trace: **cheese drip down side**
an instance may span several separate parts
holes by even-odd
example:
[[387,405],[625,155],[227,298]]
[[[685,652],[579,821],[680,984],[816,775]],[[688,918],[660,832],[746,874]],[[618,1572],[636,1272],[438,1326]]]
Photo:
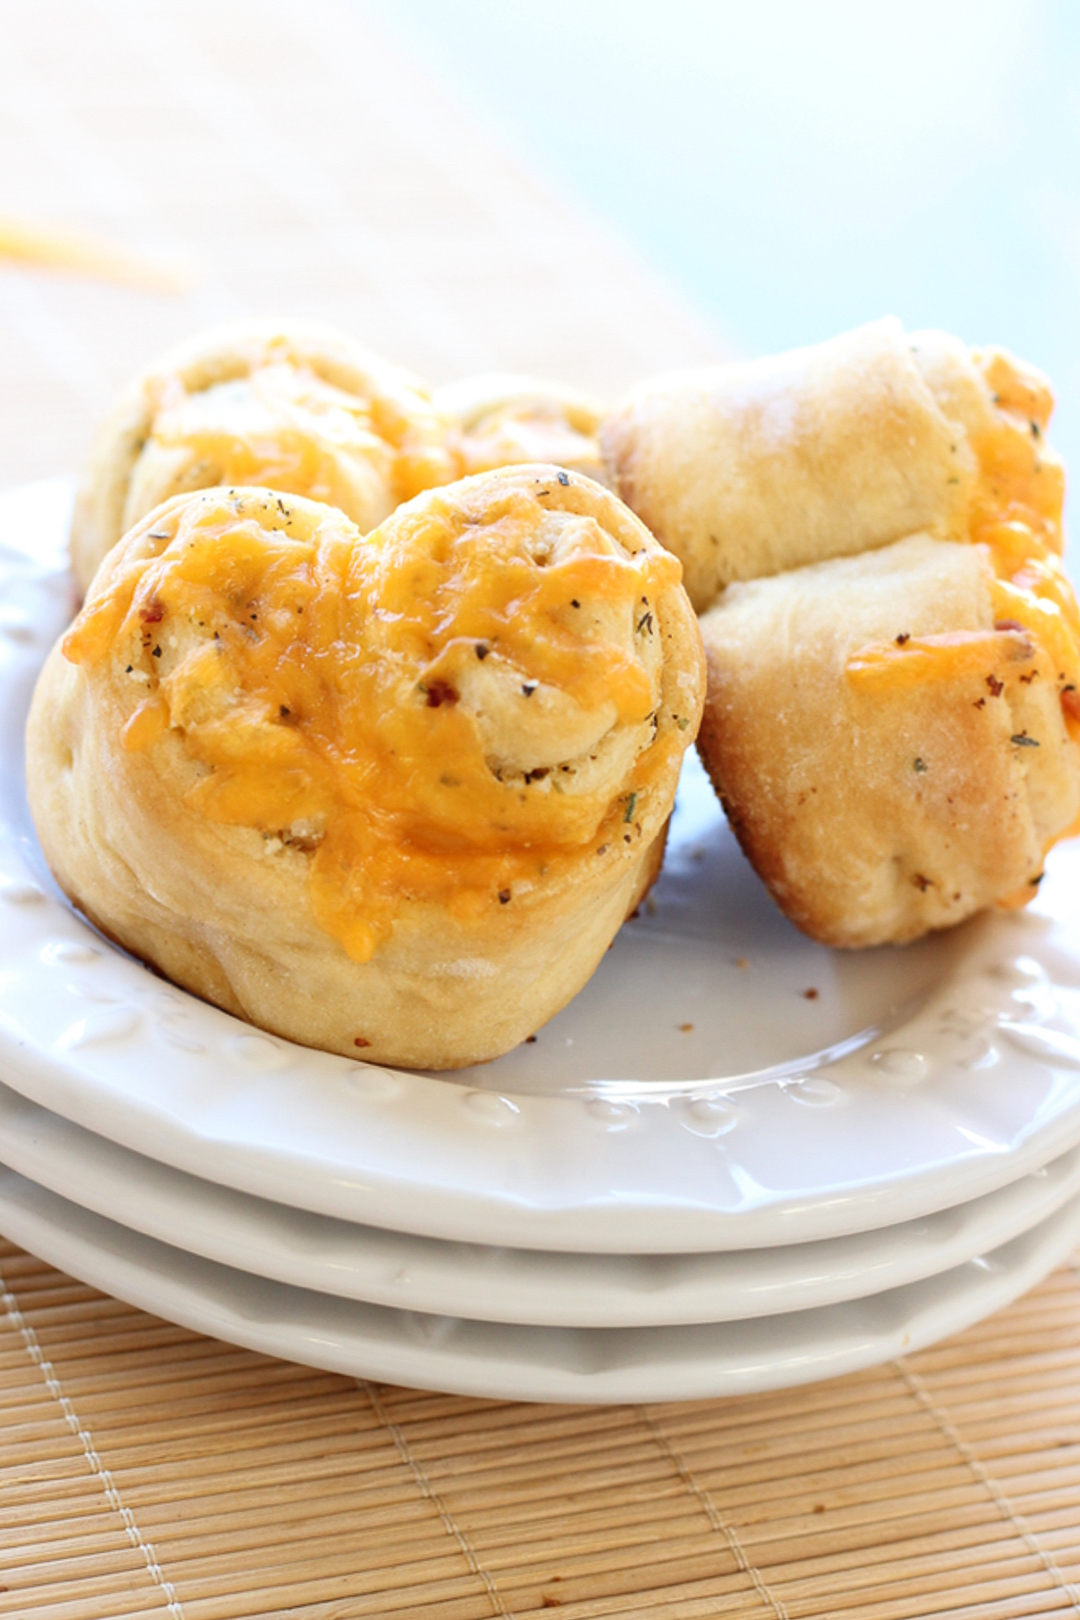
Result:
[[1044,443],[1054,399],[1045,377],[1000,350],[990,350],[973,357],[990,390],[994,409],[987,426],[971,435],[979,469],[969,517],[969,538],[983,549],[993,570],[992,597],[995,621],[999,626],[1023,628],[1047,654],[1049,677],[1058,685],[1066,721],[1075,740],[1080,737],[1077,690],[1080,685],[1080,609],[1061,560],[1064,475],[1058,456]]
[[980,547],[992,570],[991,596],[996,630],[978,634],[966,632],[922,638],[901,632],[894,642],[860,648],[847,662],[847,676],[856,682],[948,680],[987,659],[992,674],[1003,654],[1005,674],[1021,679],[1016,631],[1030,642],[1028,664],[1040,649],[1045,656],[1033,678],[1052,679],[1058,686],[1067,723],[1074,737],[1080,714],[1080,610],[1060,558],[1064,481],[1059,461],[1042,441],[1054,402],[1045,378],[997,350],[973,356],[992,393],[993,407],[986,426],[970,435],[979,466],[969,512],[968,539]]
[[118,658],[134,692],[122,746],[140,751],[176,735],[197,770],[187,804],[209,820],[249,828],[310,854],[310,893],[317,921],[358,961],[368,960],[390,933],[402,905],[438,902],[464,921],[521,900],[568,863],[640,836],[640,805],[683,738],[677,724],[658,735],[662,650],[656,596],[679,580],[679,563],[643,538],[636,555],[592,516],[566,507],[565,473],[531,468],[527,477],[475,479],[415,499],[367,537],[331,509],[257,490],[214,490],[168,503],[145,526],[159,552],[124,561],[89,602],[63,644],[66,657],[86,670]]
[[149,432],[132,468],[123,517],[125,530],[167,498],[182,491],[218,485],[257,485],[334,504],[364,528],[378,524],[399,502],[456,476],[458,464],[442,441],[442,427],[418,398],[384,384],[367,394],[352,392],[320,375],[313,365],[282,343],[269,343],[248,353],[245,372],[190,389],[179,372],[166,373],[151,382]]
[[969,513],[969,532],[976,541],[984,527],[1012,520],[1025,525],[1051,551],[1060,554],[1063,548],[1062,519],[1065,485],[1064,471],[1057,453],[1046,444],[1045,436],[1055,400],[1046,377],[1002,350],[974,351],[972,358],[990,393],[992,408],[981,425],[972,424],[968,431],[979,469]]
[[[846,662],[846,676],[855,686],[866,690],[952,680],[968,674],[981,674],[991,698],[1017,683],[1047,682],[1057,688],[1067,731],[1073,742],[1080,742],[1080,609],[1061,560],[1064,477],[1060,462],[1043,440],[1054,401],[1045,378],[1003,352],[994,349],[972,356],[991,394],[992,408],[969,437],[977,459],[977,475],[970,504],[967,536],[989,562],[993,629],[920,636],[900,632],[893,642],[860,647]],[[1034,882],[999,904],[1024,904],[1037,893]],[[1044,856],[1057,841],[1080,830],[1074,823],[1047,841]],[[1017,747],[1038,746],[1039,740],[1022,734],[1013,739]]]

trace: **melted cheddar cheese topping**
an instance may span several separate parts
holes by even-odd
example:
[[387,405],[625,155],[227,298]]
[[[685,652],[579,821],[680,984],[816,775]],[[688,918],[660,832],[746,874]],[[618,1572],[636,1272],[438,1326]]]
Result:
[[535,462],[576,468],[604,482],[603,464],[596,435],[597,420],[585,412],[557,404],[525,399],[498,407],[451,437],[464,476],[504,466]]
[[88,672],[106,664],[112,680],[136,682],[139,699],[123,724],[122,746],[139,752],[172,732],[198,769],[186,802],[210,821],[259,829],[271,855],[289,847],[307,852],[316,919],[356,960],[370,959],[407,900],[440,903],[465,922],[524,897],[554,867],[640,836],[637,802],[677,745],[657,734],[662,654],[655,598],[681,575],[675,558],[646,546],[633,555],[593,518],[560,508],[550,497],[561,481],[553,475],[485,494],[482,481],[430,493],[363,538],[338,512],[254,490],[216,490],[163,507],[149,531],[159,550],[117,565],[66,636],[64,653]]
[[1061,561],[1064,478],[1059,460],[1042,442],[1054,400],[1043,378],[999,350],[973,356],[994,398],[990,427],[971,437],[978,469],[969,515],[968,539],[980,547],[991,565],[994,630],[955,632],[923,637],[899,636],[895,643],[872,644],[850,657],[845,672],[859,685],[886,681],[891,685],[949,679],[990,660],[1001,663],[1005,679],[1028,673],[1033,662],[1045,664],[1045,674],[1057,684],[1070,733],[1080,738],[1080,610]]
[[132,469],[125,515],[125,529],[176,492],[219,485],[257,485],[334,504],[365,529],[381,521],[403,500],[457,476],[457,461],[444,443],[441,425],[421,397],[385,383],[362,395],[332,384],[282,339],[252,349],[245,372],[190,391],[178,374],[159,377],[150,387],[151,428]]
[[[999,350],[972,355],[991,393],[993,408],[987,428],[970,436],[978,468],[969,514],[968,539],[982,550],[992,569],[991,599],[995,628],[923,636],[899,635],[895,642],[865,646],[847,660],[847,678],[866,690],[885,683],[891,688],[979,673],[996,695],[1011,681],[1043,680],[1058,688],[1066,728],[1073,741],[1080,741],[1080,608],[1061,561],[1064,475],[1060,460],[1043,442],[1054,399],[1044,378]],[[1027,904],[1038,891],[1036,880],[997,903],[1007,908]],[[1080,832],[1080,821],[1047,840],[1044,856],[1059,839]]]

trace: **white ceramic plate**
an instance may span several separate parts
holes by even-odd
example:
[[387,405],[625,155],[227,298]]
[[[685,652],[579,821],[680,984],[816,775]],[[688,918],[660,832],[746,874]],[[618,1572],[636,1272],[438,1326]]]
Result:
[[336,1220],[246,1195],[176,1171],[97,1136],[0,1085],[0,1163],[78,1205],[194,1254],[291,1285],[396,1308],[500,1322],[550,1326],[629,1327],[727,1321],[806,1309],[870,1295],[942,1272],[1009,1241],[1040,1222],[1080,1192],[1080,1146],[992,1194],[924,1218],[863,1234],[781,1247],[711,1254],[625,1256],[569,1254],[446,1242]]
[[907,948],[835,954],[806,940],[777,913],[739,855],[699,771],[687,770],[664,874],[643,917],[625,927],[588,987],[528,1045],[483,1068],[443,1078],[378,1069],[274,1040],[173,988],[93,934],[56,895],[34,840],[22,791],[21,727],[35,672],[71,605],[62,559],[67,491],[52,485],[15,492],[0,503],[0,1074],[20,1093],[128,1147],[221,1184],[342,1218],[441,1238],[553,1250],[632,1253],[738,1249],[831,1237],[910,1220],[1004,1186],[1080,1142],[1080,862],[1074,849],[1058,852],[1034,910],[987,917]]
[[914,1351],[989,1314],[1021,1294],[1068,1254],[1080,1234],[1080,1197],[1006,1246],[929,1279],[846,1303],[739,1322],[675,1327],[605,1328],[513,1326],[427,1315],[350,1301],[267,1280],[199,1258],[92,1214],[12,1172],[0,1168],[0,1232],[67,1272],[155,1314],[248,1348],[350,1375],[486,1398],[571,1402],[631,1402],[705,1398],[775,1388],[834,1376]]

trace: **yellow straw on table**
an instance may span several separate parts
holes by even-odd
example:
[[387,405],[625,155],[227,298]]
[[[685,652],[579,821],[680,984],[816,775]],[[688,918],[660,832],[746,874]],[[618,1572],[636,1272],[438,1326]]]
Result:
[[193,277],[189,271],[144,257],[90,234],[0,215],[0,260],[37,268],[88,276],[136,286],[144,290],[167,294],[177,294],[187,290]]

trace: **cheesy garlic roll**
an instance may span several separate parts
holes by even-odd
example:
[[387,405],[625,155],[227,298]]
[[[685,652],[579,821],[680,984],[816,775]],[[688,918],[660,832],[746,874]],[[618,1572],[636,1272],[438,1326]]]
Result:
[[458,463],[445,445],[445,428],[422,383],[332,331],[308,325],[265,325],[214,331],[170,354],[133,381],[101,428],[77,496],[70,543],[75,579],[84,593],[104,555],[139,519],[175,493],[226,484],[259,485],[339,506],[364,531],[377,525],[404,499],[458,476]]
[[[686,587],[698,612],[705,612],[729,583],[772,575],[831,557],[860,554],[922,531],[940,539],[966,540],[980,515],[1002,516],[1013,498],[1039,513],[1038,533],[1059,552],[1062,466],[1041,438],[1049,399],[1045,381],[994,349],[981,354],[941,332],[906,334],[892,317],[810,348],[764,359],[679,373],[645,383],[606,419],[600,435],[612,485],[659,539],[684,562]],[[991,466],[1009,477],[1011,490],[998,501]]]
[[186,988],[272,1032],[312,1046],[393,1064],[448,1068],[495,1057],[531,1033],[580,989],[657,870],[682,755],[697,730],[705,680],[699,632],[674,560],[606,489],[556,468],[534,466],[485,474],[419,495],[366,537],[337,509],[259,489],[216,489],[167,501],[110,552],[79,618],[43,669],[28,725],[30,802],[47,857],[63,889],[102,930]]
[[449,444],[457,457],[463,475],[526,462],[552,463],[608,484],[598,439],[603,408],[589,396],[555,382],[513,374],[495,373],[466,378],[435,390],[434,405],[450,422]]
[[915,536],[858,557],[836,559],[730,588],[701,622],[708,663],[708,699],[698,748],[744,850],[786,914],[811,936],[831,945],[854,946],[903,941],[955,923],[992,903],[1019,903],[1034,895],[1047,849],[1075,823],[1080,807],[1080,752],[1073,703],[1078,678],[1075,607],[1063,591],[1029,598],[1029,625],[1056,596],[1068,617],[1068,635],[1040,635],[1015,617],[1015,585],[999,579],[988,547]]
[[[923,333],[911,338],[910,361],[948,426],[948,442],[931,439],[919,469],[912,460],[919,441],[897,447],[891,424],[878,436],[870,418],[847,447],[837,487],[827,478],[836,458],[809,450],[811,424],[792,406],[791,477],[784,468],[779,416],[770,455],[777,468],[789,556],[808,550],[828,558],[727,586],[701,619],[710,679],[699,749],[744,849],[784,910],[811,935],[830,944],[853,946],[903,940],[957,922],[989,904],[1019,904],[1034,895],[1048,847],[1074,828],[1080,806],[1080,613],[1060,560],[1063,472],[1044,440],[1053,398],[1043,377],[1000,351],[972,352],[945,334]],[[922,532],[891,540],[887,522],[869,524],[866,545],[845,556],[856,545],[852,514],[885,511],[885,501],[859,500],[858,490],[892,489],[898,463],[908,492],[889,500],[895,518],[920,512]],[[808,489],[809,531],[799,530],[794,487]],[[933,512],[933,483],[951,463],[958,469],[944,480]],[[824,414],[828,433],[843,413],[839,400]],[[757,561],[775,563],[780,555],[761,546]],[[853,436],[860,418],[857,399],[849,405]],[[881,378],[867,396],[881,398]]]

